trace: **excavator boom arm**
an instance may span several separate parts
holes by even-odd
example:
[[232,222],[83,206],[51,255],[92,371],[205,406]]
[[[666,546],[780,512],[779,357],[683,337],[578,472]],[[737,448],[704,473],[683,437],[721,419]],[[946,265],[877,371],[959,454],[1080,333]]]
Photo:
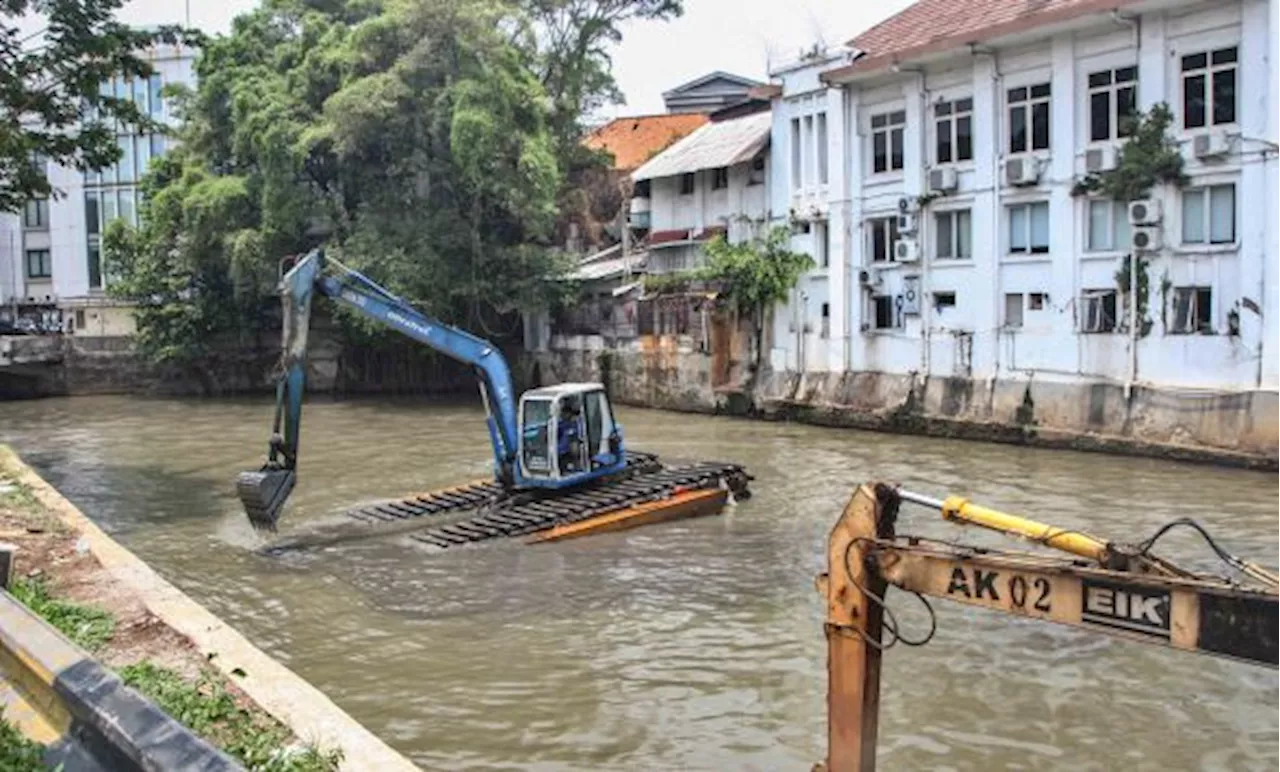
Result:
[[496,477],[505,484],[514,480],[518,447],[517,403],[507,362],[496,345],[425,315],[360,273],[329,260],[333,269],[327,272],[324,251],[316,249],[294,263],[282,277],[280,289],[284,308],[283,371],[277,383],[277,408],[267,463],[260,470],[241,473],[237,481],[238,494],[254,527],[273,531],[283,505],[295,483],[307,357],[306,352],[312,299],[316,291],[475,369],[480,382],[494,454]]

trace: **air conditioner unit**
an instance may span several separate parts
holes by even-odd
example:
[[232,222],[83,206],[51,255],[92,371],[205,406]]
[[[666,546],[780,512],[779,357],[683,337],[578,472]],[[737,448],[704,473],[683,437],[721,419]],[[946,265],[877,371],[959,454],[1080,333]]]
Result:
[[1131,247],[1133,251],[1138,252],[1154,251],[1161,249],[1161,228],[1153,226],[1135,226],[1131,232]]
[[910,213],[902,213],[897,216],[897,229],[900,234],[913,234],[917,232],[918,228],[918,220],[917,215]]
[[1024,186],[1038,183],[1040,174],[1039,161],[1036,157],[1019,157],[1006,160],[1005,165],[1005,183],[1012,186]]
[[1115,168],[1116,162],[1116,150],[1112,145],[1088,149],[1085,156],[1085,170],[1092,173],[1108,171]]
[[917,211],[918,207],[918,203],[916,198],[909,196],[901,196],[898,201],[898,211],[901,213],[913,213]]
[[1202,134],[1195,136],[1193,142],[1193,151],[1196,158],[1210,158],[1226,155],[1230,150],[1230,143],[1228,135],[1224,132],[1216,131],[1210,133]]
[[945,167],[931,170],[929,174],[929,187],[931,191],[948,192],[956,190],[958,186],[958,178],[955,168]]
[[859,284],[865,287],[872,287],[880,285],[882,281],[878,271],[871,269],[860,269],[858,274]]
[[1128,202],[1128,220],[1131,225],[1147,225],[1161,222],[1162,212],[1161,201],[1157,199],[1142,199]]
[[917,262],[920,256],[919,245],[917,241],[913,239],[899,239],[894,246],[894,253],[896,262],[903,263]]

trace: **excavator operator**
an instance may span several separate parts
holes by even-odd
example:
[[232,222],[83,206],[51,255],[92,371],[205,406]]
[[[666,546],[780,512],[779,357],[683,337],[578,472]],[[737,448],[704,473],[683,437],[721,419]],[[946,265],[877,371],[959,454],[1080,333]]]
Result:
[[580,405],[578,400],[571,396],[563,399],[561,405],[561,410],[558,420],[558,426],[557,451],[560,462],[561,473],[581,470],[580,450],[581,446],[580,415]]

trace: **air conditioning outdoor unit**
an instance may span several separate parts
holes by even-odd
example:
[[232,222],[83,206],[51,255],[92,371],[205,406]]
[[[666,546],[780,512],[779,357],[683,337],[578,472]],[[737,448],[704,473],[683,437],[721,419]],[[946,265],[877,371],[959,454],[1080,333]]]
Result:
[[918,219],[916,215],[911,213],[900,213],[897,217],[897,229],[900,234],[913,234],[917,232],[918,228]]
[[906,263],[917,262],[919,259],[919,245],[917,241],[913,239],[899,239],[894,246],[895,261],[901,263]]
[[1198,158],[1211,158],[1226,155],[1230,149],[1229,138],[1225,132],[1217,131],[1195,136],[1193,142],[1193,153]]
[[1162,212],[1161,201],[1157,199],[1142,199],[1128,202],[1128,218],[1130,225],[1147,225],[1161,222]]
[[1151,226],[1135,226],[1131,232],[1131,247],[1134,252],[1141,252],[1159,250],[1161,246],[1161,231],[1159,227]]
[[863,268],[859,270],[858,278],[860,286],[869,287],[878,286],[882,281],[878,271]]
[[1012,186],[1024,186],[1038,183],[1040,174],[1039,161],[1036,157],[1022,157],[1005,160],[1005,183]]
[[944,192],[950,192],[956,190],[958,186],[958,178],[955,168],[945,167],[931,170],[929,174],[929,187],[931,191]]
[[917,211],[918,205],[916,198],[909,196],[901,196],[898,201],[898,211],[901,213],[913,213]]
[[1116,150],[1112,145],[1088,149],[1085,156],[1085,167],[1087,172],[1101,172],[1114,169],[1116,164]]

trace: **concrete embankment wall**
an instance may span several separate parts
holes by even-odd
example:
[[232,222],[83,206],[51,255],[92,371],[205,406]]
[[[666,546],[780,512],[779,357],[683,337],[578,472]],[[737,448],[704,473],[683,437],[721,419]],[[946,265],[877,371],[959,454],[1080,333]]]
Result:
[[855,428],[1202,461],[1265,469],[1277,469],[1279,410],[1276,391],[1210,393],[1136,385],[1126,397],[1123,384],[1064,382],[1035,377],[1018,380],[979,381],[965,378],[930,378],[884,373],[764,373],[750,389],[738,377],[722,383],[713,357],[679,341],[652,341],[625,348],[605,348],[601,340],[575,340],[573,347],[526,355],[525,369],[544,383],[573,380],[605,380],[617,403],[709,413],[723,413]]
[[40,501],[69,528],[80,535],[98,562],[165,624],[191,641],[218,668],[262,709],[290,728],[299,739],[325,749],[340,749],[343,755],[342,770],[359,771],[409,772],[418,768],[349,716],[320,691],[248,641],[243,635],[200,605],[111,538],[6,447],[0,445],[0,460]]

